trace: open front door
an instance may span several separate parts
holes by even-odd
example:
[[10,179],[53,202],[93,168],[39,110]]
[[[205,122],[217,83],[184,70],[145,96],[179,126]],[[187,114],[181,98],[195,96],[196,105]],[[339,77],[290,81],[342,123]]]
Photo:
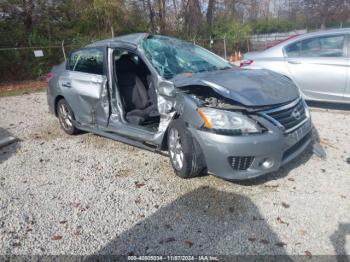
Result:
[[109,115],[109,106],[107,86],[107,78],[105,75],[104,63],[105,57],[105,50],[101,48],[83,48],[72,53],[67,63],[66,72],[60,79],[59,82],[68,103],[71,107],[74,113],[76,121],[77,121],[81,124],[106,126]]

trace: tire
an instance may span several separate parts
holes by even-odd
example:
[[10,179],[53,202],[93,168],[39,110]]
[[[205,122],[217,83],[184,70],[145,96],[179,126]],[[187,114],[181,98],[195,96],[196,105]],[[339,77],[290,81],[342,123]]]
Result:
[[186,126],[185,122],[181,120],[177,119],[170,123],[168,130],[168,135],[167,140],[168,144],[168,150],[171,163],[176,175],[182,178],[193,178],[201,174],[205,169],[205,161],[204,156],[198,143],[192,136]]
[[59,121],[61,127],[67,134],[72,135],[79,133],[79,130],[74,126],[73,122],[74,118],[75,120],[73,112],[71,108],[68,104],[65,99],[61,99],[57,104],[57,108],[56,108]]

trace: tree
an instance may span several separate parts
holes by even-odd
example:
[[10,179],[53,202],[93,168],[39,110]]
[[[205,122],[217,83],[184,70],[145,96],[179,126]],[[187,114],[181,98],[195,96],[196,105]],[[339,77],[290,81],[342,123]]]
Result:
[[350,14],[349,5],[349,0],[301,0],[301,6],[307,19],[308,24],[318,27],[325,30],[327,23],[331,20],[338,20],[340,23],[350,18],[349,12]]
[[160,34],[165,34],[166,32],[166,0],[158,0],[158,10],[159,22]]
[[151,0],[147,0],[147,5],[149,14],[149,18],[151,27],[151,32],[154,33],[156,32],[156,26],[154,17],[155,17],[153,6],[151,2]]
[[184,29],[186,35],[192,37],[196,36],[199,32],[200,30],[200,26],[202,22],[202,17],[201,6],[199,0],[183,0],[182,4],[183,6]]
[[206,16],[208,28],[209,33],[211,34],[213,21],[215,9],[216,1],[214,0],[209,0]]

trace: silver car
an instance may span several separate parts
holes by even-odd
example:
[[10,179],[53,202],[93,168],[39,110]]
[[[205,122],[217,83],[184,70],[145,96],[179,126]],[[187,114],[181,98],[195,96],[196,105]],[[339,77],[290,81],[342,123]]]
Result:
[[53,68],[50,77],[47,95],[50,111],[58,117],[61,126],[67,134],[76,134],[80,129],[156,152],[167,150],[175,173],[181,177],[188,178],[207,172],[229,180],[238,180],[251,178],[277,170],[283,165],[302,153],[311,141],[311,121],[308,109],[296,86],[287,78],[268,70],[247,70],[234,67],[225,60],[198,46],[174,38],[141,33],[100,41],[73,51],[65,62]]
[[298,86],[307,100],[316,100],[332,102],[350,103],[350,69],[349,59],[350,55],[350,29],[339,29],[310,33],[294,37],[262,52],[256,53],[247,53],[244,58],[241,64],[243,67],[255,69],[262,68],[271,70],[288,77]]

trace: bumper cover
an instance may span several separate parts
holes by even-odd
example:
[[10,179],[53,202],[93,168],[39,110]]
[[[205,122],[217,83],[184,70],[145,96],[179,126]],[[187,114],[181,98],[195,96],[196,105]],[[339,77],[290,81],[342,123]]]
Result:
[[[297,157],[305,150],[312,140],[311,129],[312,131],[311,119],[308,119],[304,124],[294,131],[288,134],[284,134],[283,131],[269,122],[265,122],[270,131],[262,134],[243,136],[229,136],[217,134],[196,129],[190,128],[191,133],[201,146],[206,161],[208,172],[219,177],[229,180],[244,180],[260,176],[277,170],[283,165]],[[251,156],[255,158],[249,168],[245,170],[234,170],[231,165],[228,159],[233,156],[236,157],[241,157]],[[262,164],[265,160],[273,161],[273,165],[266,169]]]

